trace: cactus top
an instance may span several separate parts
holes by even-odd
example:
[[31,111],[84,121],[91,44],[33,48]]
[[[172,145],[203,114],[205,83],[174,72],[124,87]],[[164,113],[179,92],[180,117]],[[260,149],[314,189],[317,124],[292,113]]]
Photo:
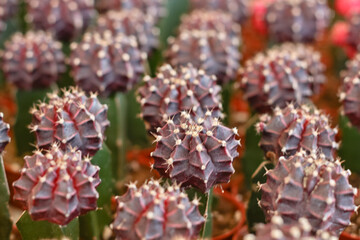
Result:
[[111,226],[115,233],[117,239],[127,239],[140,240],[145,239],[149,240],[170,239],[177,236],[187,239],[193,239],[197,238],[203,225],[205,220],[201,215],[198,208],[199,203],[199,199],[196,198],[191,202],[187,195],[181,191],[178,185],[163,187],[156,181],[151,180],[139,188],[134,184],[129,184],[127,194],[117,198],[118,205],[115,219]]
[[177,119],[182,111],[186,111],[196,113],[195,117],[204,117],[205,113],[209,110],[213,117],[222,117],[222,108],[220,92],[221,88],[216,85],[216,77],[207,75],[203,70],[199,70],[190,65],[189,66],[175,69],[168,65],[163,65],[159,70],[155,78],[148,76],[144,77],[145,85],[139,89],[139,96],[138,100],[141,104],[142,111],[141,116],[150,125],[149,128],[153,130],[161,126],[170,118]]
[[73,88],[63,90],[63,96],[59,96],[57,92],[48,94],[49,102],[47,103],[43,102],[39,104],[30,111],[33,116],[33,120],[30,129],[36,133],[37,144],[39,148],[49,149],[54,142],[59,143],[62,150],[72,147],[81,150],[84,155],[88,154],[92,156],[100,149],[105,138],[105,131],[109,124],[107,117],[107,105],[100,104],[96,94],[92,93],[89,97],[82,91],[77,88]]
[[272,48],[263,53],[259,53],[253,58],[247,61],[244,67],[238,71],[238,77],[240,82],[240,86],[243,90],[246,98],[254,109],[260,113],[271,112],[272,109],[277,106],[281,108],[285,107],[288,102],[292,102],[299,105],[308,102],[313,95],[319,93],[320,88],[325,81],[325,77],[324,72],[325,68],[320,59],[320,54],[310,47],[302,44],[297,44],[285,43]]
[[329,25],[331,20],[332,14],[326,0],[276,0],[272,1],[270,0],[266,9],[265,20],[270,38],[278,42],[292,41],[293,42],[311,42],[317,39],[325,30]]
[[10,142],[11,138],[9,137],[9,133],[10,125],[4,122],[3,121],[3,113],[0,113],[0,154],[1,154],[8,143]]
[[306,154],[305,151],[299,151],[295,155],[288,158],[280,157],[278,163],[274,169],[266,172],[267,180],[265,184],[259,185],[262,192],[262,197],[259,203],[263,210],[268,220],[275,215],[281,215],[286,224],[291,224],[297,221],[302,217],[306,217],[309,221],[311,225],[313,234],[320,230],[329,232],[334,235],[339,236],[342,231],[350,224],[350,218],[356,207],[354,204],[354,197],[357,193],[357,189],[353,188],[349,183],[348,178],[351,173],[342,168],[340,160],[332,162],[328,161],[323,154],[314,153],[310,155]]
[[262,136],[259,144],[267,157],[276,162],[280,156],[289,156],[293,155],[302,148],[309,153],[316,151],[322,152],[329,161],[334,160],[335,153],[339,146],[339,144],[335,141],[335,137],[338,131],[337,128],[332,128],[327,117],[318,110],[304,105],[300,107],[296,108],[293,104],[289,104],[285,109],[275,108],[273,116],[270,116],[266,114],[260,117],[260,122],[256,125],[258,132],[260,132]]
[[211,113],[207,112],[204,118],[198,118],[195,122],[192,118],[189,112],[183,112],[180,118],[174,121],[170,118],[163,127],[158,129],[156,138],[157,145],[155,151],[150,154],[155,160],[153,167],[163,176],[168,177],[185,187],[190,185],[199,189],[204,192],[209,191],[216,184],[229,182],[231,175],[235,172],[232,164],[234,159],[239,155],[237,151],[241,141],[236,139],[237,129],[230,129],[222,125],[217,118],[211,118]]
[[315,235],[311,233],[311,226],[307,218],[300,218],[298,221],[291,224],[286,224],[283,219],[279,216],[273,216],[268,224],[260,224],[256,225],[256,235],[249,234],[245,236],[244,240],[337,240],[338,238],[334,236],[327,232],[322,232],[320,231]]
[[233,20],[241,24],[245,22],[247,19],[249,15],[249,9],[250,7],[249,0],[205,0],[207,1],[201,0],[191,0],[190,3],[191,3],[191,7],[195,9],[206,9],[221,10],[227,12],[231,14]]
[[97,200],[99,195],[95,188],[100,184],[99,171],[99,167],[92,165],[89,158],[82,158],[81,151],[76,151],[74,148],[64,153],[56,144],[53,144],[50,150],[45,152],[38,150],[34,151],[34,155],[25,157],[25,167],[22,169],[20,178],[14,182],[14,200],[18,200],[29,213],[33,220],[46,220],[61,225],[66,225],[73,219],[81,214],[84,214],[97,208]]

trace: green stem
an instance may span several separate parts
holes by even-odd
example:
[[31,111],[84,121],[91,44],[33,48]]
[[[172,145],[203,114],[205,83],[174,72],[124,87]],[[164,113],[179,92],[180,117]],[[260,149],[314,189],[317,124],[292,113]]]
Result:
[[205,222],[202,235],[202,239],[207,239],[211,238],[212,232],[212,216],[211,211],[213,199],[213,188],[211,188],[207,195],[207,199],[205,212],[204,216],[205,218]]
[[5,169],[2,157],[0,154],[0,227],[0,239],[9,239],[12,227],[12,223],[10,219],[10,215],[8,206],[9,196],[10,195],[6,176]]
[[115,96],[116,116],[116,121],[117,125],[116,127],[117,131],[116,146],[118,151],[117,162],[118,160],[117,169],[117,177],[120,181],[121,180],[125,178],[126,170],[126,135],[127,125],[126,121],[127,103],[126,95],[123,93],[118,92]]

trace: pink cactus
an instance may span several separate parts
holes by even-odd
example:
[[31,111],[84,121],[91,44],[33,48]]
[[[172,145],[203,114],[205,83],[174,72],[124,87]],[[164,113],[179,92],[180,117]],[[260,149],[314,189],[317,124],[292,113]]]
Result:
[[0,113],[0,155],[4,150],[4,149],[9,142],[10,142],[11,138],[9,136],[10,125],[4,122],[3,119],[3,113]]

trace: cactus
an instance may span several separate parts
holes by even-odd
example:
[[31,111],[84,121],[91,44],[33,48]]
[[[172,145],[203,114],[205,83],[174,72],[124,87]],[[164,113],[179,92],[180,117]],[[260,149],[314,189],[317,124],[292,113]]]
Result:
[[356,207],[354,204],[354,197],[357,191],[349,183],[348,178],[351,173],[343,169],[339,159],[332,162],[328,161],[323,154],[315,153],[308,155],[305,151],[301,150],[294,155],[288,158],[280,157],[276,167],[266,173],[267,179],[266,183],[261,185],[262,197],[259,203],[263,210],[268,220],[275,215],[281,215],[287,225],[296,222],[302,217],[306,217],[309,221],[311,225],[313,234],[320,230],[329,232],[337,236],[350,224],[350,218]]
[[353,126],[360,130],[360,108],[359,110],[360,103],[359,94],[358,94],[360,87],[360,80],[359,76],[360,66],[360,54],[357,54],[353,59],[347,62],[347,70],[341,73],[342,79],[342,84],[339,96],[343,106],[343,113],[348,117],[350,121]]
[[48,95],[49,100],[48,104],[43,102],[39,104],[30,111],[33,116],[33,121],[30,127],[31,131],[35,132],[37,141],[39,148],[49,149],[54,142],[59,143],[59,147],[64,150],[70,147],[78,148],[85,155],[93,156],[101,147],[105,137],[104,133],[109,124],[107,117],[107,105],[102,105],[97,98],[96,94],[92,94],[88,98],[84,92],[76,88],[71,88],[67,90],[63,90],[63,96],[59,96],[56,91]]
[[14,16],[17,11],[18,5],[18,1],[16,0],[4,0],[0,2],[0,7],[1,11],[0,16],[0,34],[4,32],[5,31],[7,27],[7,23],[10,18]]
[[277,106],[281,108],[285,107],[288,102],[292,102],[298,105],[308,102],[310,97],[319,92],[322,85],[325,81],[324,71],[325,67],[320,60],[320,54],[311,48],[301,44],[296,44],[286,43],[272,48],[264,53],[260,53],[245,63],[245,67],[239,70],[239,77],[240,86],[244,91],[245,97],[253,108],[257,111],[261,113],[271,112],[273,108]]
[[181,191],[178,185],[169,186],[165,188],[161,186],[159,182],[151,180],[138,189],[135,184],[129,184],[127,194],[117,198],[117,211],[114,221],[111,225],[117,239],[146,239],[150,240],[161,239],[172,239],[177,236],[188,239],[195,239],[199,234],[205,220],[200,214],[198,207],[200,201],[196,198],[190,202],[187,195]]
[[221,10],[230,13],[234,21],[241,24],[245,22],[249,16],[250,4],[249,0],[196,0],[191,0],[190,2],[193,9],[202,9]]
[[150,15],[146,15],[138,9],[131,9],[133,10],[113,11],[113,10],[106,13],[106,14],[99,17],[97,23],[96,32],[103,33],[110,30],[114,35],[121,34],[129,36],[134,35],[138,42],[139,47],[143,52],[150,53],[159,46],[158,37],[160,33],[159,30],[156,26],[156,22],[154,17]]
[[299,220],[291,224],[285,224],[281,216],[273,216],[268,224],[264,225],[265,224],[260,224],[256,226],[256,236],[252,234],[249,234],[245,236],[244,240],[305,240],[337,240],[338,238],[334,236],[327,232],[322,232],[320,231],[315,235],[311,233],[311,226],[307,218],[299,218]]
[[10,125],[7,123],[3,122],[3,113],[0,113],[0,153],[1,155],[4,150],[4,149],[9,142],[10,142],[11,138],[9,136]]
[[48,34],[41,31],[34,32],[30,31],[24,35],[20,33],[16,33],[11,39],[10,41],[6,42],[4,54],[2,55],[3,63],[2,69],[3,69],[7,81],[13,84],[20,89],[29,90],[36,88],[46,88],[58,80],[61,74],[65,72],[65,57],[61,50],[62,44],[56,41]]
[[158,19],[165,16],[166,12],[165,3],[166,5],[166,0],[100,0],[102,1],[97,1],[96,4],[97,9],[101,12],[105,12],[109,10],[114,10],[135,9],[139,9],[143,12],[148,15],[150,15]]
[[259,144],[268,159],[275,161],[281,156],[289,156],[293,155],[302,148],[309,153],[318,150],[322,152],[328,160],[334,160],[335,153],[339,146],[339,144],[334,140],[338,130],[337,128],[331,128],[328,118],[315,108],[311,109],[310,107],[304,105],[295,109],[294,104],[289,104],[287,107],[281,110],[280,108],[275,108],[273,116],[263,115],[257,125],[257,131],[261,133],[261,139]]
[[32,156],[25,156],[25,167],[22,169],[20,178],[13,183],[14,191],[14,200],[19,201],[23,208],[27,210],[33,220],[44,220],[61,225],[65,225],[78,216],[86,213],[97,208],[97,201],[99,195],[95,188],[100,184],[99,171],[99,167],[92,165],[89,158],[82,158],[82,153],[74,149],[64,152],[54,143],[48,152],[43,152],[36,150]]
[[107,96],[117,91],[126,92],[132,89],[139,81],[144,72],[144,67],[147,56],[146,52],[142,54],[138,48],[136,39],[133,36],[117,35],[114,38],[109,32],[103,36],[96,33],[89,33],[85,34],[82,42],[78,44],[74,42],[71,46],[72,52],[70,60],[72,68],[72,74],[77,85],[87,92],[97,92],[103,96]]
[[[287,1],[279,0],[275,0],[273,1],[268,1],[265,7],[265,13],[262,20],[266,28],[270,38],[278,42],[284,42],[288,41],[297,42],[312,42],[318,39],[324,32],[329,25],[332,17],[332,13],[325,0],[309,0],[299,1],[285,0]],[[255,15],[263,14],[254,12]]]
[[169,119],[163,127],[158,129],[156,137],[157,147],[151,154],[155,161],[152,167],[158,171],[163,176],[170,178],[178,183],[180,183],[182,187],[191,186],[198,188],[203,192],[208,192],[211,188],[217,184],[229,182],[231,176],[235,171],[232,165],[234,159],[239,155],[237,149],[240,145],[240,140],[236,140],[237,128],[230,129],[222,125],[217,118],[211,118],[211,112],[207,111],[204,118],[199,118],[195,121],[191,118],[191,113],[186,112],[182,112],[180,118],[175,120]]
[[163,65],[157,74],[153,79],[148,76],[144,76],[145,85],[138,90],[139,95],[138,100],[141,104],[142,111],[141,116],[150,126],[149,127],[152,131],[161,126],[170,118],[177,118],[182,111],[188,111],[193,110],[197,117],[204,117],[206,111],[210,109],[213,117],[222,117],[222,109],[220,92],[221,88],[216,85],[216,78],[206,75],[203,70],[198,70],[191,65],[182,68],[174,69],[169,65]]
[[217,75],[218,84],[224,84],[235,78],[241,56],[238,50],[240,43],[240,38],[241,26],[233,22],[230,15],[219,11],[210,11],[196,10],[188,16],[183,18],[179,28],[180,32],[179,36],[175,38],[171,37],[168,40],[170,47],[166,54],[170,64],[174,66],[186,66],[190,61],[196,68],[203,69],[208,75]]
[[29,23],[33,24],[36,29],[39,29],[49,31],[58,39],[62,41],[68,41],[73,40],[81,35],[87,28],[95,17],[96,13],[94,6],[94,1],[82,0],[69,0],[65,1],[57,0],[25,0],[28,4],[28,14],[26,18]]

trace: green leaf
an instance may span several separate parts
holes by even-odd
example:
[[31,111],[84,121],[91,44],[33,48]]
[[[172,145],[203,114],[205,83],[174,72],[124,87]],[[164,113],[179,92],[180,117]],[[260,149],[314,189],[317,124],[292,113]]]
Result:
[[40,100],[43,100],[48,92],[50,92],[50,89],[42,89],[40,90],[32,90],[30,91],[18,90],[16,94],[16,101],[18,109],[17,114],[16,122],[14,128],[15,138],[17,147],[18,155],[20,156],[32,151],[35,148],[30,144],[35,144],[35,134],[30,132],[28,128],[32,121],[32,116],[29,112],[31,108],[36,103]]
[[242,159],[242,161],[245,177],[246,184],[249,190],[250,188],[251,190],[252,179],[251,177],[257,169],[264,159],[263,151],[262,150],[259,146],[260,136],[255,130],[255,126],[251,126],[246,132],[246,136],[244,140],[245,151],[244,156]]
[[97,190],[99,194],[98,205],[98,210],[90,212],[83,216],[79,216],[80,228],[80,235],[82,239],[100,239],[103,231],[104,227],[110,224],[112,220],[111,205],[111,198],[113,190],[114,185],[112,175],[112,162],[111,155],[110,151],[106,145],[104,144],[102,149],[98,151],[92,159],[91,162],[95,165],[99,166],[100,170],[99,175],[101,179],[101,182]]
[[360,173],[359,155],[360,157],[358,146],[359,148],[360,138],[360,133],[358,129],[354,127],[351,126],[346,116],[340,116],[340,127],[342,134],[342,140],[340,148],[338,152],[338,153],[342,160],[345,160],[344,165],[345,169],[349,169],[353,172]]
[[9,192],[8,184],[7,180],[3,161],[2,156],[0,156],[0,239],[6,240],[10,238],[10,234],[12,229],[12,221],[11,223],[8,205],[10,195]]
[[19,231],[21,235],[23,240],[27,240],[50,239],[61,239],[64,237],[70,238],[72,240],[79,240],[79,225],[78,218],[76,218],[69,223],[68,225],[64,226],[60,226],[56,224],[51,223],[47,221],[33,221],[27,211],[24,212],[16,224]]

